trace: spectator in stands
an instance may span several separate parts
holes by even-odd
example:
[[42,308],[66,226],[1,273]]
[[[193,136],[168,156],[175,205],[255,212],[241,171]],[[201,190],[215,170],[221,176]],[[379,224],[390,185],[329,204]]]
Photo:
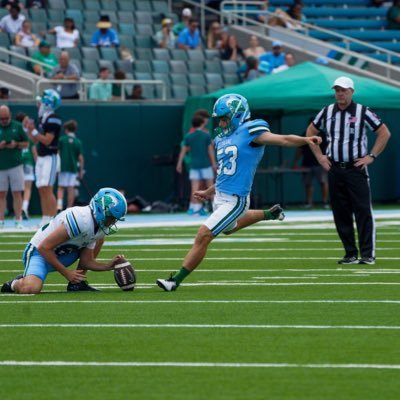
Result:
[[394,0],[392,5],[389,9],[387,13],[387,29],[391,29],[395,30],[395,29],[399,30],[400,28],[400,0]]
[[162,21],[161,26],[162,24],[162,29],[155,33],[154,38],[153,38],[158,47],[163,48],[167,48],[172,49],[176,47],[176,38],[173,32],[172,31],[172,19],[168,18],[164,18]]
[[57,26],[49,30],[48,29],[48,33],[56,35],[56,47],[60,48],[60,49],[77,47],[80,35],[78,30],[76,29],[74,20],[68,17],[64,19],[63,26]]
[[32,55],[32,58],[48,65],[48,67],[43,67],[39,64],[33,64],[32,66],[33,72],[39,75],[49,74],[54,67],[58,65],[58,60],[54,53],[51,52],[51,46],[47,41],[43,40],[39,43],[39,51]]
[[142,86],[139,84],[135,84],[132,88],[132,92],[130,96],[127,97],[127,99],[134,100],[145,100],[145,96],[144,98],[142,94],[143,92]]
[[21,47],[27,48],[34,47],[38,46],[40,42],[39,38],[34,34],[32,32],[32,25],[30,21],[28,20],[24,20],[22,24],[22,27],[20,31],[16,34],[15,39],[15,45]]
[[[122,85],[117,83],[113,83],[112,86],[112,99],[115,100],[121,100],[122,89]],[[124,71],[118,70],[114,72],[114,79],[119,80],[124,80],[126,79],[126,75]]]
[[189,27],[189,21],[192,17],[192,12],[190,8],[185,8],[182,10],[181,21],[177,23],[173,26],[172,30],[175,36],[179,36],[181,32],[185,29]]
[[118,35],[115,30],[111,29],[112,24],[108,15],[101,16],[99,21],[96,25],[98,29],[93,35],[91,41],[91,46],[98,47],[119,47],[119,39]]
[[15,5],[19,7],[22,9],[24,8],[24,4],[18,0],[2,0],[1,3],[1,8],[5,8],[9,10],[10,10],[11,7]]
[[289,18],[285,20],[285,24],[287,28],[295,30],[299,30],[303,29],[301,23],[302,22],[306,22],[306,18],[304,14],[303,15],[302,10],[304,6],[301,0],[295,0],[291,6],[290,6],[286,12]]
[[294,64],[295,66],[295,58],[293,54],[291,53],[286,53],[285,56],[285,63],[282,65],[273,69],[272,72],[273,74],[284,71],[293,66]]
[[264,53],[264,54],[259,57],[260,62],[268,63],[269,65],[269,71],[270,73],[273,69],[285,64],[285,54],[282,50],[282,43],[279,41],[273,41],[272,44],[272,51]]
[[43,9],[47,8],[47,0],[26,0],[26,2],[25,6],[27,9],[30,8],[34,8],[39,9],[43,8]]
[[9,9],[9,15],[4,16],[0,21],[0,32],[6,32],[11,34],[15,34],[21,30],[23,21],[25,20],[25,16],[21,14],[20,15],[21,8],[17,5],[12,5]]
[[264,48],[265,47],[260,46],[259,43],[257,36],[253,35],[251,35],[249,41],[249,47],[243,51],[246,58],[251,57],[259,57],[266,52]]
[[273,11],[269,9],[269,0],[265,0],[260,6],[260,11],[255,17],[258,22],[264,23],[268,23],[269,19],[270,19],[269,12],[271,12]]
[[[77,66],[70,63],[70,57],[68,51],[61,51],[59,58],[59,65],[54,68],[51,73],[50,77],[57,80],[69,80],[80,81],[80,72]],[[56,83],[56,89],[59,93],[62,99],[79,99],[78,84],[72,83]]]
[[247,82],[258,78],[264,75],[266,75],[259,70],[259,60],[257,57],[251,56],[246,58],[246,70],[243,76],[243,80]]
[[98,80],[90,86],[89,97],[92,100],[106,101],[111,100],[112,96],[112,84],[108,82],[103,82],[109,80],[109,70],[106,66],[99,69],[99,80]]
[[382,6],[386,1],[387,0],[370,0],[370,6],[372,6],[377,7],[377,8]]
[[208,30],[207,37],[207,48],[210,49],[221,49],[222,47],[224,34],[223,36],[223,30],[219,22],[217,21],[213,21],[215,22],[212,22]]
[[191,18],[189,21],[189,27],[185,29],[179,34],[178,41],[178,46],[179,48],[188,50],[193,49],[199,49],[201,45],[201,41],[199,29],[198,30],[199,24],[196,19]]
[[6,87],[0,87],[0,99],[5,100],[9,99],[10,90]]
[[238,44],[236,37],[237,36],[231,35],[229,35],[227,43],[223,49],[221,51],[221,56],[222,60],[240,61],[245,59],[244,53],[242,49]]

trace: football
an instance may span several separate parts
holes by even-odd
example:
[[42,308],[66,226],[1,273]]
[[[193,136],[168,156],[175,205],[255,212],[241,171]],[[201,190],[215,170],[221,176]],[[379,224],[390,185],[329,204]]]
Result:
[[135,286],[136,280],[136,276],[134,268],[130,262],[123,258],[121,258],[116,262],[114,269],[114,278],[118,286],[124,291],[133,291]]

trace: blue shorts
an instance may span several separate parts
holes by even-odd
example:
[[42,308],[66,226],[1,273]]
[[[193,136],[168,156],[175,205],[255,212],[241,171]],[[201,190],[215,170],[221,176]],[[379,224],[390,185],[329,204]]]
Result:
[[[49,272],[54,272],[55,270],[44,258],[35,247],[29,242],[24,251],[22,260],[24,265],[24,277],[29,275],[33,275],[37,277],[44,282]],[[75,251],[68,254],[61,255],[57,256],[58,260],[66,267],[68,267],[74,263],[79,257],[80,253],[79,251]]]
[[190,169],[189,174],[189,179],[192,180],[212,180],[214,177],[213,171],[212,167],[206,167],[208,168],[194,169]]

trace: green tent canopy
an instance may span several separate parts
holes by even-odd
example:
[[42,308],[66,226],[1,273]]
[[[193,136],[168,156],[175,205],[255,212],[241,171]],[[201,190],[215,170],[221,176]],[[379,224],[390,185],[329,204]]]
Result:
[[400,89],[369,78],[362,77],[310,62],[305,62],[280,73],[269,75],[252,81],[222,89],[204,96],[190,97],[186,100],[183,125],[185,133],[190,128],[192,115],[198,108],[204,108],[211,112],[215,100],[224,94],[237,93],[247,98],[252,111],[256,112],[275,113],[281,115],[296,113],[302,113],[317,112],[325,106],[334,102],[334,92],[331,87],[335,79],[344,75],[353,79],[355,87],[354,100],[373,109],[400,109]]

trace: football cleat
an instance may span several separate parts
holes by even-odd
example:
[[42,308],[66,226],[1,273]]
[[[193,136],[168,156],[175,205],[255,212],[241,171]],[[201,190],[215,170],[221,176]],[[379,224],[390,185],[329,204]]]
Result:
[[88,291],[93,292],[99,291],[99,290],[89,285],[87,281],[82,281],[78,283],[75,283],[69,282],[67,287],[67,291],[70,292]]
[[375,264],[375,258],[373,257],[362,257],[359,261],[358,263],[360,264],[364,264],[373,265]]
[[24,277],[23,276],[21,273],[20,275],[18,275],[14,278],[8,281],[3,284],[0,291],[3,293],[14,293],[15,291],[11,288],[11,284],[12,284],[14,280],[18,280]]
[[267,211],[272,218],[270,219],[275,220],[283,221],[285,217],[284,211],[280,204],[276,204],[273,206],[268,210]]
[[177,287],[177,285],[176,281],[171,278],[173,277],[171,277],[167,279],[157,279],[156,282],[158,286],[162,289],[167,292],[175,291]]
[[340,260],[336,263],[343,265],[345,265],[358,264],[359,262],[356,256],[345,256]]

